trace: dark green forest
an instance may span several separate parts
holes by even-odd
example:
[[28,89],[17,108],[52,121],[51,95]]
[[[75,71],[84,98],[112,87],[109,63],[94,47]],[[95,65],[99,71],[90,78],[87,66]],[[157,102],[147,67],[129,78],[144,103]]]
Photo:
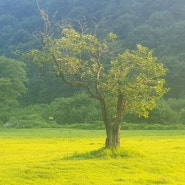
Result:
[[[130,49],[135,49],[136,44],[140,44],[153,50],[154,54],[158,59],[168,70],[166,77],[166,86],[171,90],[157,104],[156,108],[152,110],[148,119],[141,118],[132,114],[125,115],[125,122],[140,123],[173,124],[185,124],[185,23],[185,0],[141,0],[92,0],[39,0],[39,7],[45,10],[49,16],[52,25],[52,29],[55,34],[60,33],[62,25],[72,24],[74,28],[80,31],[80,24],[90,32],[95,33],[100,38],[109,32],[115,33],[118,37],[115,47],[115,52]],[[40,15],[36,1],[24,0],[0,0],[0,92],[0,125],[7,127],[19,127],[17,128],[36,126],[40,127],[51,126],[58,124],[87,123],[99,123],[102,119],[99,110],[99,105],[94,99],[89,99],[80,89],[69,87],[62,82],[62,80],[45,68],[40,68],[30,61],[22,61],[21,54],[34,48],[40,48],[41,44],[37,36],[39,32],[43,31],[44,24]],[[16,64],[10,66],[11,61]],[[14,79],[14,84],[11,80]]]

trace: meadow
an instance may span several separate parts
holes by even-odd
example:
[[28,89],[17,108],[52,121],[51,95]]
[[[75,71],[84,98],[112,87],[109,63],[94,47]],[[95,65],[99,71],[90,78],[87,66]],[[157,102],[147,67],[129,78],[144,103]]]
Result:
[[121,147],[117,152],[119,155],[112,156],[111,152],[101,149],[104,145],[105,135],[105,131],[101,130],[88,130],[66,129],[0,129],[0,185],[154,185],[158,184],[177,185],[185,185],[185,130],[137,130],[121,131]]

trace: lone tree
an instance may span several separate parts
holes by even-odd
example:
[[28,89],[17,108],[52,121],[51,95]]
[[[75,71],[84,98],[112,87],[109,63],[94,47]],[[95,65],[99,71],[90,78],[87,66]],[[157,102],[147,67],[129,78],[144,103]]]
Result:
[[116,38],[115,34],[111,33],[103,40],[98,39],[96,35],[80,33],[72,28],[66,28],[62,30],[61,38],[53,38],[53,36],[48,34],[49,22],[47,22],[47,15],[43,13],[42,15],[45,22],[45,26],[46,32],[42,36],[42,40],[43,46],[41,50],[33,49],[26,54],[32,61],[40,66],[44,66],[49,64],[59,77],[67,84],[74,87],[83,87],[89,95],[89,97],[97,99],[101,106],[102,115],[106,130],[106,147],[109,148],[120,146],[120,130],[123,117],[126,112],[133,112],[145,117],[147,117],[149,113],[155,106],[155,101],[163,96],[168,90],[164,87],[165,81],[162,77],[166,75],[166,70],[162,64],[157,63],[157,58],[152,56],[152,51],[141,45],[137,45],[137,50],[127,50],[122,54],[120,54],[109,61],[112,56],[113,51],[109,50],[110,43]]

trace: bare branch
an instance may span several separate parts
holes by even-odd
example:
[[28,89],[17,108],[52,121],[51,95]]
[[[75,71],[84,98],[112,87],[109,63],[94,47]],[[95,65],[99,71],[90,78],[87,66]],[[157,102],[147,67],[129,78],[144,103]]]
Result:
[[[81,31],[81,34],[84,35],[88,30],[87,25],[86,27],[86,23],[85,25],[86,21],[86,20],[85,16],[83,21],[83,19],[81,20],[76,19],[75,22],[77,22],[80,27]],[[84,23],[84,22],[85,22],[85,23]]]
[[39,5],[38,0],[36,0],[37,5],[39,12],[40,13],[45,25],[45,27],[44,36],[48,36],[49,35],[50,23],[49,18],[47,12],[43,9],[41,9]]

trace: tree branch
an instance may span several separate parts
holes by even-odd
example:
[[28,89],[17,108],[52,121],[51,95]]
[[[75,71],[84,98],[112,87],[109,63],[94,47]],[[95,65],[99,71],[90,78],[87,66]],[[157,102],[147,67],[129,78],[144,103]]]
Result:
[[37,6],[38,9],[40,14],[41,14],[41,16],[44,22],[45,28],[44,35],[42,32],[42,35],[47,36],[49,35],[50,23],[48,15],[45,10],[41,9],[39,5],[38,0],[36,0]]

